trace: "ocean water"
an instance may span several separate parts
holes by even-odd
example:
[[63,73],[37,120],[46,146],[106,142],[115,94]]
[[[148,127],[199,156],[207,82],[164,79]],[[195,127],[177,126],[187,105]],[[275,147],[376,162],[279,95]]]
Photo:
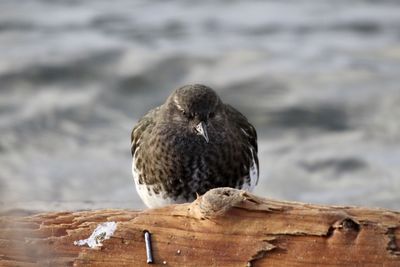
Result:
[[400,3],[396,1],[295,0],[271,1],[94,1],[2,0],[0,7],[0,210],[16,208],[46,210],[101,208],[143,208],[134,187],[131,175],[130,132],[137,120],[151,108],[162,103],[174,88],[189,83],[204,83],[214,88],[225,103],[229,103],[245,114],[259,131],[260,181],[255,193],[265,197],[325,204],[354,205],[400,209]]

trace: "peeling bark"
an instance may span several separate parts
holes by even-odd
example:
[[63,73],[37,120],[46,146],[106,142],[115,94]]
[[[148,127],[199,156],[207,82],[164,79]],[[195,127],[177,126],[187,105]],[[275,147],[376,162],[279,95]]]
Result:
[[[179,266],[369,266],[400,266],[400,213],[388,210],[351,207],[321,206],[294,202],[286,202],[261,198],[239,190],[224,188],[211,190],[191,204],[173,205],[162,208],[143,211],[117,210],[106,210],[71,212],[62,212],[24,215],[20,210],[17,214],[3,214],[0,218],[0,266],[147,266],[143,231],[147,230],[152,234],[153,254],[156,265]],[[110,239],[104,239],[103,232],[93,238],[103,244],[93,248],[74,245],[74,241],[87,239],[101,222],[117,222],[117,227]]]

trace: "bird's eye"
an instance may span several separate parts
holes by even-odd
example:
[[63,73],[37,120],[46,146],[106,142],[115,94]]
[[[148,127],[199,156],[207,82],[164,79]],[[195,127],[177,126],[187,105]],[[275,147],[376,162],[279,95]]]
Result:
[[183,110],[182,109],[182,114],[189,119],[193,119],[194,118],[194,114],[193,113],[189,113]]
[[209,113],[209,118],[211,118],[215,117],[215,113],[214,112],[210,112],[212,113]]

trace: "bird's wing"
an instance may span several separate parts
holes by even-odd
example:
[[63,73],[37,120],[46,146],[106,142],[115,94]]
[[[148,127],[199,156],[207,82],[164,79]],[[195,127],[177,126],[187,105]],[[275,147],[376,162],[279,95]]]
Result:
[[248,121],[246,117],[230,105],[226,105],[226,110],[230,118],[234,118],[234,122],[243,135],[245,141],[246,139],[250,148],[251,157],[250,168],[250,177],[254,179],[255,185],[258,183],[259,169],[259,163],[257,154],[258,150],[257,139],[257,133],[255,127]]
[[256,130],[252,124],[248,121],[246,117],[230,105],[226,105],[227,110],[229,117],[234,118],[235,118],[235,122],[237,125],[241,130],[246,137],[249,143],[257,154],[258,150],[257,139],[257,134]]
[[132,157],[133,157],[139,142],[140,142],[142,135],[148,128],[148,127],[152,127],[155,123],[155,121],[154,120],[160,108],[160,106],[149,111],[145,116],[141,118],[137,124],[136,124],[131,133],[131,151]]

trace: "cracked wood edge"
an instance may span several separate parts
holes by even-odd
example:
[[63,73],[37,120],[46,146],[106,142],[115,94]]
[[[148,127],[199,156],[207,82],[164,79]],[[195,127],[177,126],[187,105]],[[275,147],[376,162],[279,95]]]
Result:
[[[152,234],[153,252],[156,265],[167,266],[358,266],[400,266],[400,213],[388,210],[352,207],[324,206],[293,202],[287,202],[261,198],[240,190],[225,188],[218,188],[209,191],[191,204],[173,205],[162,208],[143,211],[117,210],[99,210],[93,211],[45,213],[25,216],[21,215],[3,214],[0,218],[0,266],[147,266],[146,259],[143,231],[148,229]],[[74,241],[88,238],[98,224],[107,221],[117,221],[117,228],[113,236],[108,240],[103,241],[103,246],[99,250],[73,245]]]

